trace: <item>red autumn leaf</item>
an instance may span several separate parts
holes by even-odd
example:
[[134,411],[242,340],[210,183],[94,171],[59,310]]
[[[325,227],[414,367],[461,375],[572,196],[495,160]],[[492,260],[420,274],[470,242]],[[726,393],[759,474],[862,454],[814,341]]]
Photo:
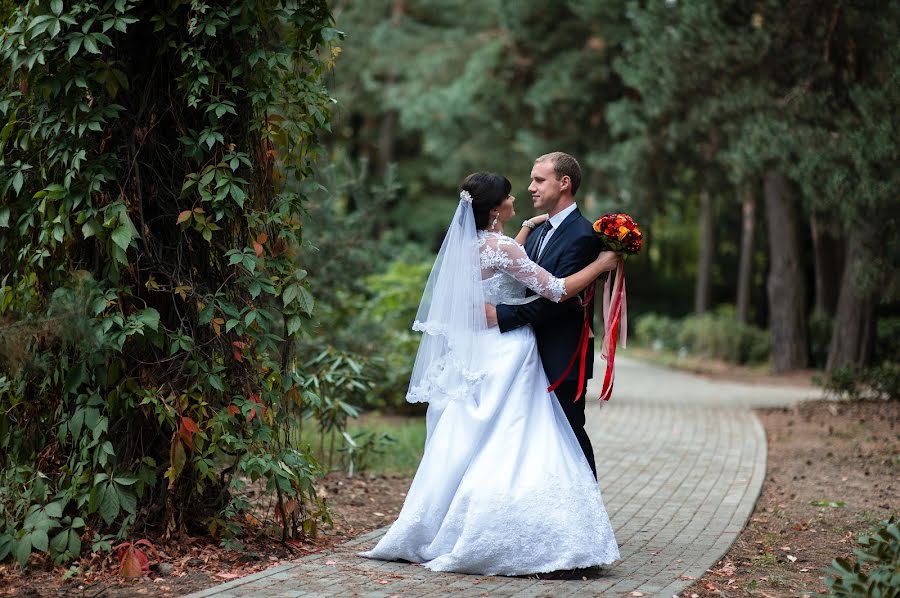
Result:
[[199,432],[200,430],[196,423],[191,418],[183,416],[181,419],[181,423],[179,427],[179,433],[187,446],[193,450],[193,443],[192,438],[194,433]]
[[[135,543],[127,542],[119,546],[118,556],[120,560],[120,574],[125,577],[139,577],[144,574],[149,573],[149,558],[141,549],[137,548]],[[146,544],[152,546],[145,540]]]
[[235,405],[232,402],[227,408],[228,413],[233,416],[239,414],[240,412],[239,408]]
[[[266,411],[265,406],[260,398],[258,394],[252,394],[248,397],[251,401],[259,405],[260,405],[259,414],[262,417],[264,417]],[[258,409],[254,408],[252,414],[254,414],[249,417],[248,422],[254,416],[257,410]]]
[[263,246],[259,243],[255,241],[254,240],[253,245],[254,251],[257,257],[261,257],[263,253]]
[[268,237],[267,233],[263,232],[257,236],[257,237],[256,241],[260,244],[264,244],[268,241]]
[[236,349],[233,353],[233,356],[236,361],[242,362],[242,351],[245,346],[245,343],[238,341],[233,341],[232,344]]
[[176,224],[180,224],[184,222],[189,219],[192,215],[192,211],[190,210],[185,210],[180,213],[177,218],[176,223]]

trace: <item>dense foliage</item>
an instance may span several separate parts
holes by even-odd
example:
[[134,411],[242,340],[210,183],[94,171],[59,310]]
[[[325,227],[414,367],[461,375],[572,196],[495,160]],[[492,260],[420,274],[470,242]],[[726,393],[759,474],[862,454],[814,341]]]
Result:
[[32,550],[49,552],[58,562],[78,555],[87,540],[97,549],[153,526],[167,534],[200,529],[225,537],[239,535],[248,520],[239,515],[253,506],[241,497],[242,486],[259,481],[275,494],[283,537],[313,532],[324,511],[312,484],[319,467],[292,433],[302,418],[330,413],[294,345],[313,311],[313,297],[297,258],[303,238],[304,201],[319,185],[311,179],[321,131],[328,127],[330,98],[321,81],[335,55],[329,48],[338,35],[325,0],[296,3],[233,0],[208,4],[201,0],[68,2],[45,0],[24,3],[11,17],[0,46],[0,56],[11,75],[0,105],[5,121],[0,137],[0,557],[14,554],[24,564]]
[[474,7],[456,0],[335,2],[336,23],[348,34],[334,88],[340,106],[329,142],[336,154],[364,160],[371,175],[381,175],[394,163],[401,185],[384,219],[432,250],[440,237],[459,182],[471,170],[495,170],[510,176],[522,215],[531,213],[525,187],[532,158],[549,150],[564,149],[580,157],[586,173],[579,200],[586,214],[625,210],[646,229],[647,252],[628,264],[632,314],[651,312],[680,317],[732,303],[736,321],[768,330],[772,366],[779,371],[814,365],[828,370],[886,362],[897,357],[890,347],[876,342],[878,322],[898,315],[897,175],[896,153],[900,132],[893,114],[900,101],[900,47],[894,33],[900,26],[900,7],[866,0],[836,3],[795,0],[682,2],[485,0]]
[[882,522],[870,533],[861,535],[859,539],[860,548],[854,549],[857,559],[835,559],[829,571],[830,576],[826,578],[830,596],[843,597],[863,596],[885,598],[894,598],[900,595],[900,526],[895,518]]

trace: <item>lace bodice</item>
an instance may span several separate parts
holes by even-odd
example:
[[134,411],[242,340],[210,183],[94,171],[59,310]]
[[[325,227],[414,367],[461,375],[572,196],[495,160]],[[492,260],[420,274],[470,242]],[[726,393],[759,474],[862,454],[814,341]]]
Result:
[[565,280],[554,276],[530,259],[521,245],[513,239],[502,234],[484,231],[478,231],[483,289],[486,301],[494,304],[507,303],[521,303],[525,296],[527,287],[539,295],[558,303],[565,292]]

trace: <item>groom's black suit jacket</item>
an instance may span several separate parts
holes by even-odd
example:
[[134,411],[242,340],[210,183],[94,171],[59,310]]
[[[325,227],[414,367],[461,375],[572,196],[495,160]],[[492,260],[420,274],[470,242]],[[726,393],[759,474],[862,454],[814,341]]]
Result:
[[[550,384],[554,383],[562,374],[576,350],[582,327],[584,315],[582,306],[575,299],[556,304],[544,297],[523,305],[497,305],[498,324],[502,333],[531,323],[535,333],[539,353]],[[549,239],[541,257],[537,259],[538,244],[544,224],[532,231],[525,243],[526,253],[542,267],[558,278],[566,277],[584,268],[596,258],[600,250],[600,244],[589,221],[576,208],[560,225]],[[589,342],[586,364],[587,379],[593,375],[594,343],[592,338]],[[576,361],[565,380],[577,381],[579,373]],[[593,300],[588,308],[592,324],[594,311]]]

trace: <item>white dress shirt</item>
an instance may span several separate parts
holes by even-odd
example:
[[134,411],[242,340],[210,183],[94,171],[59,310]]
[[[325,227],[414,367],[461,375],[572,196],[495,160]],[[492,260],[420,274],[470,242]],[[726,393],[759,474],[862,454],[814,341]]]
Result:
[[540,257],[544,247],[548,244],[550,239],[566,218],[577,208],[577,204],[574,203],[548,219],[553,227],[543,239],[541,245],[539,246],[536,254],[538,258]]

